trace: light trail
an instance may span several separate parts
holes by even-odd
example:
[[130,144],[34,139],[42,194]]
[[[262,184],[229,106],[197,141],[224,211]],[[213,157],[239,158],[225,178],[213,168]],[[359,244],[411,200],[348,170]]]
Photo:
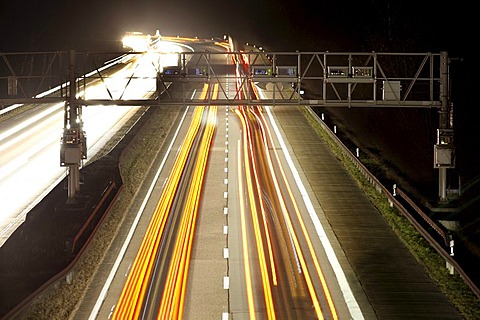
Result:
[[[0,134],[0,142],[26,128],[55,112],[59,111],[62,107],[63,109],[63,104],[55,104],[54,106],[50,107],[42,112],[37,114],[22,122],[14,127],[7,130],[1,133]],[[2,151],[6,149],[9,145],[1,145],[0,151]]]
[[[295,214],[299,222],[311,256],[315,266],[317,274],[320,278],[324,293],[326,297],[330,311],[334,319],[339,319],[329,289],[322,271],[310,237],[307,231],[305,223],[302,217],[296,200],[283,168],[283,166],[279,166],[279,168],[284,185],[288,191],[288,197],[294,207]],[[300,261],[302,265],[302,269],[305,270],[309,290],[313,300],[317,315],[320,319],[321,311],[319,303],[306,266],[302,251],[298,243],[298,240],[294,230],[292,222],[288,213],[276,178],[274,178],[276,189],[282,204],[282,208],[284,208],[284,217],[287,222],[295,244],[296,249],[299,254]],[[267,136],[272,146],[274,144],[273,138],[267,125],[264,125],[268,133]],[[280,163],[280,158],[276,147],[272,148],[277,163]],[[266,120],[263,114],[259,113],[262,122],[266,124]],[[275,171],[271,170],[273,176],[275,176]],[[268,158],[271,163],[270,156]]]
[[[282,179],[282,184],[288,189],[288,197],[285,197],[282,193],[276,175],[271,158],[267,152],[267,159],[269,162],[270,171],[280,203],[282,208],[283,216],[287,224],[294,246],[295,252],[297,252],[301,268],[305,276],[307,283],[317,314],[317,318],[322,318],[322,314],[319,302],[308,270],[306,266],[305,258],[299,243],[298,237],[295,232],[292,222],[285,204],[284,198],[288,198],[292,205],[293,205],[295,214],[301,226],[304,238],[307,243],[309,251],[315,266],[317,273],[319,277],[332,315],[334,319],[338,319],[337,313],[326,282],[310,238],[296,201],[282,165],[278,166]],[[266,129],[265,140],[265,146],[266,150],[269,143],[272,147],[270,148],[274,154],[276,159],[276,163],[281,164],[278,152],[267,124],[266,125],[266,120],[261,112],[254,113],[258,117],[258,122],[263,123],[262,128]]]
[[[196,155],[196,162],[192,180],[190,183],[189,191],[186,197],[187,201],[186,205],[183,211],[182,220],[175,244],[174,252],[167,277],[167,282],[162,298],[158,315],[158,319],[171,318],[182,318],[184,305],[189,268],[188,267],[190,259],[193,242],[196,220],[198,213],[200,198],[211,142],[216,125],[216,119],[217,107],[209,107],[207,116],[206,125],[203,133],[199,151]],[[213,91],[213,99],[216,99],[218,94],[218,85],[215,85]]]
[[242,126],[245,130],[243,130],[243,151],[245,168],[245,174],[247,178],[247,187],[249,199],[251,216],[254,228],[255,239],[256,241],[262,281],[265,304],[267,312],[268,319],[275,319],[275,309],[273,303],[272,292],[269,280],[267,266],[261,233],[257,218],[258,214],[259,214],[256,207],[256,198],[252,181],[249,177],[251,176],[251,169],[249,164],[251,160],[248,146],[249,138],[249,132],[246,118],[240,111],[236,110],[235,112],[240,115]]
[[[166,223],[181,176],[192,143],[200,125],[201,108],[196,108],[193,119],[176,160],[159,202],[153,216],[133,264],[121,295],[113,313],[112,319],[135,319],[139,317],[145,296],[148,284],[148,280],[152,271],[155,256],[157,252]],[[204,86],[203,95],[206,91]]]
[[[255,312],[254,298],[253,294],[252,283],[252,275],[250,266],[249,251],[248,238],[247,234],[245,206],[245,200],[243,196],[243,192],[239,192],[240,206],[241,233],[242,235],[242,252],[243,256],[246,286],[247,296],[248,309],[250,318],[252,320],[256,319]],[[239,190],[243,190],[242,163],[241,155],[243,154],[241,151],[240,141],[239,139],[237,149],[239,150],[238,155],[237,164],[237,168],[238,182]]]
[[[312,221],[318,237],[319,238],[326,253],[328,261],[332,267],[346,303],[352,318],[360,320],[364,319],[364,316],[346,278],[346,276],[340,264],[332,246],[320,221],[314,208],[309,196],[290,155],[287,147],[281,136],[279,129],[268,106],[267,108],[267,113],[276,135],[278,138],[287,162],[292,171],[293,176],[301,194],[301,196],[307,208],[307,210]],[[255,91],[259,94],[263,96],[261,92]]]
[[[256,192],[257,195],[261,196],[263,192],[262,191],[264,187],[260,183],[261,178],[258,171],[260,167],[256,162],[256,158],[255,147],[253,144],[253,133],[259,133],[263,136],[262,129],[259,125],[256,129],[255,132],[253,132],[250,124],[248,124],[249,139],[247,140],[249,145],[248,149],[250,153],[250,157],[251,165],[254,177]],[[265,239],[267,243],[269,260],[270,261],[272,280],[274,286],[278,284],[276,271],[274,259],[274,255],[272,247],[272,240],[270,234],[269,227],[266,218],[266,212],[265,205],[263,200],[259,201],[261,209],[261,214],[263,226],[263,229],[265,233]],[[246,113],[250,117],[254,114],[250,112],[250,109],[242,108],[243,112],[243,116],[246,117]],[[263,199],[260,196],[259,199]]]
[[197,218],[201,193],[211,142],[215,128],[217,107],[212,107],[208,109],[207,123],[200,147],[200,154],[197,155],[197,161],[187,197],[187,204],[183,212],[182,223],[175,244],[175,250],[169,270],[167,278],[167,284],[161,302],[160,311],[158,315],[158,319],[174,318],[177,319],[182,319],[185,298],[187,281],[189,268],[188,267],[190,259],[194,235],[196,218]]
[[[328,313],[327,318],[338,320],[336,309],[317,257],[298,206],[282,165],[271,133],[261,107],[239,107],[235,112],[239,118],[242,126],[243,166],[245,176],[250,215],[257,252],[258,264],[263,292],[251,291],[252,284],[250,266],[251,260],[245,260],[248,253],[248,241],[243,203],[241,208],[242,239],[244,243],[244,268],[247,293],[247,300],[250,317],[261,309],[256,309],[255,300],[255,295],[263,295],[266,319],[276,319],[277,314],[290,318],[309,313],[308,309],[303,309],[302,305],[309,306],[303,302],[307,292],[315,313],[315,318],[324,319],[324,312]],[[289,281],[289,285],[282,284],[279,289],[273,289],[278,286],[276,260],[281,261],[286,260],[285,265],[281,267],[282,281]],[[307,260],[301,243],[305,243],[308,251],[309,259],[314,262],[314,274],[309,270]],[[317,290],[321,290],[325,298],[327,311],[322,310]],[[288,262],[291,258],[297,263],[297,272],[290,272]],[[245,56],[240,56],[244,69],[240,69],[237,60],[237,74],[246,70]],[[300,227],[300,234],[297,234],[292,217],[296,218]],[[285,237],[290,240],[290,251],[282,245]],[[255,85],[250,85],[250,89],[254,95],[258,95]],[[320,288],[316,288],[312,275],[320,282]],[[292,209],[293,217],[287,208],[287,200]],[[243,187],[239,177],[239,189],[241,194]],[[288,297],[293,298],[292,302],[281,301]],[[244,87],[245,84],[237,82],[237,88]],[[273,216],[267,220],[268,211]],[[273,241],[278,251],[275,253]],[[276,253],[280,255],[275,259]],[[242,90],[237,90],[242,95]],[[293,303],[290,307],[287,303]],[[281,191],[284,187],[286,192]]]
[[[134,221],[129,230],[128,234],[122,247],[113,266],[91,313],[90,312],[89,320],[94,320],[98,314],[102,304],[113,281],[114,277],[118,270],[122,259],[123,259],[127,250],[128,245],[133,237],[134,232],[146,207],[148,198],[152,195],[155,185],[158,180],[162,170],[164,167],[167,159],[166,155],[158,168],[154,178],[140,207],[135,217]],[[174,141],[179,134],[180,127],[178,127],[170,144],[168,148],[167,155],[172,150]],[[180,122],[182,124],[186,118],[187,112],[189,108],[187,107],[184,113]],[[195,95],[196,91],[193,92],[192,97]]]
[[[43,199],[67,174],[66,169],[59,165],[59,144],[63,118],[64,104],[59,103],[51,105],[41,106],[42,110],[32,116],[26,117],[22,114],[25,120],[14,126],[8,127],[8,123],[14,120],[6,120],[1,124],[7,129],[0,131],[0,201],[2,205],[2,211],[0,215],[0,247],[24,220],[29,211]],[[108,96],[115,98],[131,99],[150,96],[156,89],[156,71],[166,63],[172,63],[169,54],[163,54],[161,50],[166,48],[171,50],[179,46],[171,43],[168,47],[160,46],[159,50],[141,55],[132,55],[123,57],[107,64],[94,72],[84,75],[90,81],[79,93],[82,98],[99,99]],[[88,151],[89,157],[93,157],[108,141],[112,136],[134,113],[139,107],[119,106],[89,106],[83,108],[84,129],[88,138]],[[108,69],[118,63],[125,63],[124,67],[117,71],[109,73]],[[89,77],[101,71],[104,76],[102,81],[89,79]],[[36,97],[42,97],[53,92],[52,89]],[[163,58],[160,65],[159,56]]]
[[[152,280],[155,262],[161,253],[160,245],[166,236],[167,224],[174,209],[172,204],[179,195],[177,190],[186,173],[187,162],[194,161],[193,170],[190,174],[187,192],[184,196],[185,204],[182,210],[178,212],[180,219],[171,251],[171,256],[163,261],[169,261],[161,296],[156,317],[160,319],[171,318],[181,318],[183,314],[190,258],[204,177],[211,145],[216,126],[217,107],[206,108],[202,106],[195,109],[191,125],[183,142],[170,175],[165,186],[158,204],[128,276],[120,297],[113,313],[112,319],[138,318],[146,312],[146,303],[155,296]],[[195,141],[201,135],[201,139],[197,145],[198,152],[192,155],[192,149]],[[201,98],[205,99],[208,92],[208,87],[205,83]],[[218,94],[218,86],[214,85],[212,98],[216,99]],[[171,233],[172,224],[168,227]]]

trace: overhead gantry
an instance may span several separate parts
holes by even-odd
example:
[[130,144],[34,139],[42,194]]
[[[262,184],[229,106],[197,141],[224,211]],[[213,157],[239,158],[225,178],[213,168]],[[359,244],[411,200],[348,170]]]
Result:
[[[15,67],[15,54],[0,53],[5,63],[6,74],[0,74],[0,78],[8,87],[9,98],[0,98],[1,113],[16,104],[65,102],[64,126],[61,147],[61,165],[69,168],[69,199],[74,199],[79,187],[79,169],[83,160],[87,158],[86,138],[82,120],[82,107],[92,105],[166,106],[209,104],[223,106],[277,105],[358,108],[366,107],[397,108],[436,108],[439,113],[439,121],[434,149],[434,168],[439,169],[438,198],[439,202],[448,202],[447,191],[447,169],[455,169],[455,154],[449,68],[450,61],[447,52],[433,53],[327,52],[265,52],[260,50],[231,52],[226,49],[213,52],[206,51],[160,52],[131,52],[101,53],[79,52],[20,53],[24,56],[29,54],[42,57],[43,69],[39,70],[41,76],[33,77],[17,73]],[[102,81],[108,91],[106,79],[110,76],[98,68],[99,62],[117,56],[120,63],[127,64],[131,56],[158,54],[160,62],[150,80],[156,84],[156,92],[152,93],[151,98],[113,98],[109,91],[110,99],[89,98],[85,94],[80,98],[77,90],[81,83],[86,86],[87,79]],[[218,99],[197,99],[189,94],[186,83],[201,82],[220,87]],[[238,94],[250,81],[262,87],[269,98],[261,98],[246,90],[242,95]],[[38,82],[37,92],[29,93],[26,81],[33,78]],[[45,83],[57,83],[56,89],[44,95]],[[225,83],[237,83],[234,95],[228,94]],[[162,65],[162,56],[167,54],[174,57],[169,64]],[[172,83],[180,84],[181,94],[172,94]],[[225,42],[219,39],[203,40],[195,39],[196,45],[206,42]],[[138,78],[133,69],[127,85]],[[235,68],[244,68],[239,79],[235,72]],[[64,82],[66,70],[69,80]]]

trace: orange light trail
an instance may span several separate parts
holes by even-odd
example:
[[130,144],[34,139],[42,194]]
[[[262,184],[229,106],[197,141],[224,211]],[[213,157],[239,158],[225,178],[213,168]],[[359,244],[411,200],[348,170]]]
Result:
[[[322,271],[311,240],[309,236],[294,195],[287,178],[271,133],[264,116],[261,107],[251,108],[240,107],[235,112],[240,118],[244,131],[243,135],[244,139],[243,147],[245,167],[245,174],[247,178],[247,188],[250,202],[254,230],[264,291],[267,316],[270,320],[276,316],[269,285],[265,283],[268,275],[266,268],[265,252],[262,243],[262,237],[258,223],[259,215],[254,196],[252,179],[247,177],[254,177],[257,191],[257,197],[261,198],[262,190],[259,184],[260,179],[257,172],[256,156],[254,156],[253,136],[250,121],[247,120],[249,116],[257,119],[251,122],[259,124],[257,129],[263,132],[259,136],[263,139],[262,143],[266,148],[265,156],[278,201],[294,252],[301,269],[316,315],[320,319],[324,319],[324,317],[313,281],[296,232],[279,184],[285,185],[287,192],[287,197],[291,203],[306,243],[328,305],[329,311],[333,319],[337,320],[338,316],[329,289]],[[261,209],[266,242],[269,249],[270,264],[272,268],[272,279],[275,270],[269,235],[269,228],[265,218],[264,201],[259,201]],[[275,161],[280,172],[281,184],[276,174],[269,149],[273,150]],[[254,299],[248,291],[249,279],[247,279],[247,296],[249,303],[249,311]],[[241,58],[242,62],[234,61],[243,64],[244,70],[248,69],[246,62],[247,58],[244,54],[235,59]],[[258,96],[258,89],[251,83],[250,87],[254,96]],[[237,89],[243,85],[237,81]],[[242,93],[244,90],[236,90]]]
[[[202,115],[205,107],[199,107],[195,109],[191,125],[182,144],[153,216],[128,276],[118,302],[112,315],[112,319],[135,319],[139,317],[145,297],[159,245],[171,210],[174,197],[192,146],[201,124]],[[181,314],[183,310],[183,305],[188,267],[188,263],[191,251],[195,221],[197,215],[198,203],[203,175],[201,171],[206,164],[211,140],[214,134],[216,114],[216,107],[209,110],[208,120],[201,146],[203,152],[195,166],[194,185],[189,191],[189,195],[197,195],[196,200],[190,199],[186,207],[191,214],[183,216],[180,227],[183,242],[176,244],[173,260],[178,264],[169,269],[169,274],[179,275],[182,270],[179,288],[172,289],[171,275],[167,282],[169,289],[177,303],[173,306],[173,314]],[[206,97],[209,85],[205,84],[202,93],[202,100]],[[178,254],[185,251],[185,254]]]
[[[187,201],[182,218],[180,229],[175,244],[175,248],[167,277],[167,282],[161,302],[158,315],[158,319],[173,318],[178,319],[182,318],[184,305],[189,268],[188,267],[193,243],[194,233],[198,212],[202,186],[212,139],[216,125],[216,119],[217,107],[211,106],[208,111],[207,124],[202,139],[192,179],[187,197]],[[213,91],[213,99],[216,99],[218,94],[218,85],[215,85]]]
[[[253,320],[256,318],[255,314],[255,310],[251,277],[251,273],[249,256],[248,251],[248,242],[245,213],[244,201],[243,192],[239,192],[240,204],[240,214],[241,224],[242,242],[243,246],[242,250],[244,261],[244,265],[246,284],[247,298],[249,314],[251,320]],[[237,170],[239,190],[243,190],[242,169],[242,163],[240,141],[238,141],[238,151],[237,162],[238,166]]]
[[[277,285],[278,283],[275,264],[274,260],[274,256],[272,246],[272,242],[270,234],[269,227],[266,220],[266,212],[265,208],[264,201],[259,201],[260,203],[262,221],[265,232],[265,239],[267,243],[268,253],[271,271],[272,281],[274,285]],[[262,187],[260,184],[260,180],[258,172],[258,166],[256,163],[256,158],[254,152],[253,139],[251,126],[249,122],[245,121],[247,130],[244,131],[248,133],[249,140],[247,138],[248,144],[249,158],[255,179],[255,185],[257,192],[260,196],[262,193]],[[245,118],[252,113],[248,111],[248,109],[242,107],[242,113]],[[256,197],[251,196],[252,201]],[[255,215],[257,217],[261,215]]]
[[167,277],[167,282],[161,302],[158,319],[182,319],[188,274],[188,267],[190,259],[193,242],[196,220],[198,213],[200,196],[210,147],[216,124],[217,107],[210,107],[208,113],[207,126],[201,142],[200,153],[198,157],[187,197],[187,201],[182,218],[180,229],[175,244],[175,248],[171,263]]
[[[323,290],[329,306],[330,312],[334,319],[338,319],[338,315],[325,279],[313,246],[304,222],[289,183],[288,182],[283,166],[279,165],[279,167],[284,184],[288,190],[289,198],[294,207],[295,214],[299,222],[310,253],[315,266],[315,268],[321,282]],[[323,318],[319,302],[309,274],[303,254],[299,244],[297,236],[295,233],[291,219],[286,210],[287,210],[276,178],[275,179],[275,185],[284,210],[284,216],[291,232],[297,252],[299,253],[299,256],[302,267],[305,271],[305,275],[308,286],[314,305],[319,320]],[[265,125],[268,134],[266,135],[269,139],[272,147],[274,144],[273,138],[267,125]],[[280,164],[280,159],[278,153],[277,148],[272,148],[276,158],[277,163]],[[260,113],[263,122],[266,123],[264,116]],[[273,176],[275,176],[274,170],[271,170]],[[270,156],[268,157],[270,162],[271,162]]]
[[[257,218],[258,214],[255,202],[255,195],[253,190],[252,179],[248,178],[251,176],[249,164],[251,160],[249,156],[248,147],[247,143],[243,143],[243,151],[246,175],[247,177],[247,188],[249,197],[249,201],[251,208],[251,213],[257,247],[259,262],[260,266],[264,297],[267,314],[268,319],[276,319],[274,304],[268,275],[267,264],[265,260],[265,251],[263,246],[261,233]],[[237,110],[235,112],[240,115],[243,127],[247,129],[248,125],[241,112]],[[244,141],[248,141],[248,130],[244,130]]]

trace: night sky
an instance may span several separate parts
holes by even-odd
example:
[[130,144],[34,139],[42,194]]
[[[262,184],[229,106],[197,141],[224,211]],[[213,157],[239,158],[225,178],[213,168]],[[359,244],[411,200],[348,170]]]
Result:
[[[474,19],[468,19],[476,11],[471,7],[457,5],[463,1],[452,2],[456,7],[439,6],[439,1],[424,1],[402,0],[393,1],[379,0],[360,1],[308,0],[287,1],[261,0],[228,1],[210,0],[201,1],[189,0],[85,0],[81,1],[65,0],[34,1],[28,0],[2,0],[0,6],[0,51],[23,50],[84,48],[95,46],[97,42],[118,41],[126,31],[138,31],[153,34],[157,28],[164,35],[197,36],[201,38],[208,38],[228,33],[241,40],[277,49],[322,51],[326,50],[373,51],[433,51],[446,50],[456,55],[464,52],[471,45],[460,40],[473,31]],[[420,1],[424,6],[418,7]]]

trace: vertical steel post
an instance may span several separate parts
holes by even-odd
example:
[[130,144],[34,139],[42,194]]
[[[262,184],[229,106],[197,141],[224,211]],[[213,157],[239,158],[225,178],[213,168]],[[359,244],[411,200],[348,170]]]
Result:
[[300,94],[302,89],[301,84],[301,75],[302,77],[301,70],[301,56],[300,51],[299,53],[297,49],[297,70],[296,79],[297,83],[296,84],[296,88],[298,95],[297,103],[300,103],[301,97],[301,95]]
[[[277,59],[276,54],[273,55],[272,64],[272,71],[271,78],[275,77],[277,64]],[[272,96],[273,100],[273,107],[275,107],[275,102],[276,98],[275,96],[276,92],[276,88],[277,84],[273,78],[272,80],[272,86],[273,92]]]
[[373,87],[373,100],[376,104],[377,98],[377,54],[374,52],[372,52],[374,61],[373,66],[373,74],[374,78]]
[[[449,90],[448,57],[447,52],[441,52],[440,59],[440,91],[441,107],[439,113],[439,127],[440,131],[446,129],[450,129],[449,120],[449,106],[450,94]],[[443,202],[447,201],[447,167],[439,167],[439,201]],[[442,143],[442,141],[437,141],[437,143]]]
[[[352,88],[352,83],[350,82],[349,81],[347,85],[348,89],[347,97],[348,101],[348,106],[351,107],[352,98],[351,94]],[[348,57],[348,66],[349,74],[346,76],[351,77],[352,77],[353,68],[352,67],[352,61],[353,59],[351,54],[349,54]]]
[[[67,112],[69,113],[68,116],[70,129],[73,129],[77,127],[76,119],[78,118],[78,110],[75,104],[76,94],[76,88],[75,65],[75,51],[70,49],[69,56],[69,91],[68,108]],[[79,191],[80,186],[79,175],[79,167],[80,157],[77,163],[68,165],[69,170],[68,181],[68,201],[70,202],[74,200],[76,195],[76,192]]]
[[327,88],[327,55],[328,51],[324,53],[323,54],[323,78],[322,89],[322,93],[323,103],[326,104],[327,96],[327,92],[326,94]]

